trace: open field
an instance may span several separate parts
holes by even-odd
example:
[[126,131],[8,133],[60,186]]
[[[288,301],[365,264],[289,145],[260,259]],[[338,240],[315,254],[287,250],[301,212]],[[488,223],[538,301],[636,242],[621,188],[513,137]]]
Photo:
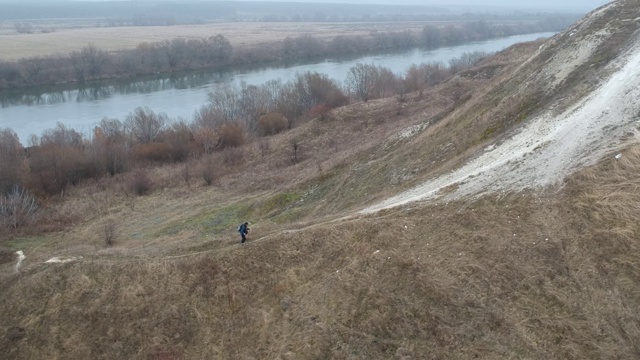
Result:
[[50,55],[60,53],[64,54],[80,49],[90,43],[94,43],[98,48],[108,51],[115,51],[134,48],[144,42],[160,42],[164,40],[176,38],[195,39],[207,38],[219,34],[224,35],[234,47],[250,46],[280,41],[289,36],[298,36],[307,34],[320,39],[329,39],[339,35],[365,35],[375,31],[385,32],[396,31],[421,31],[427,22],[382,22],[360,23],[279,23],[230,22],[199,25],[162,26],[154,27],[121,27],[64,29],[49,33],[23,34],[8,34],[0,35],[1,60],[16,60],[27,57]]

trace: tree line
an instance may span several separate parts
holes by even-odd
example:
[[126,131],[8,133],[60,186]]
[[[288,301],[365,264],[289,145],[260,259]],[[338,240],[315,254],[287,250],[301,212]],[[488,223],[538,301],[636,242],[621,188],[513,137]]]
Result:
[[[284,82],[275,79],[259,86],[243,84],[219,86],[209,94],[209,101],[198,110],[191,121],[170,118],[149,108],[136,108],[124,119],[103,118],[88,136],[59,123],[55,128],[44,131],[41,136],[32,135],[26,148],[12,129],[0,129],[0,229],[17,228],[34,220],[36,200],[64,194],[66,189],[85,180],[132,172],[130,191],[142,195],[151,189],[151,181],[142,169],[151,165],[186,162],[191,159],[200,159],[214,153],[220,153],[226,165],[232,166],[242,159],[241,147],[250,139],[265,138],[290,129],[298,122],[314,118],[325,119],[331,110],[354,101],[364,101],[422,90],[445,80],[456,72],[473,66],[485,57],[485,53],[475,52],[451,60],[449,64],[431,63],[412,66],[405,76],[394,74],[390,69],[370,64],[358,64],[351,68],[343,85],[318,72],[298,73],[292,81]],[[202,179],[209,185],[217,171],[211,163],[206,163],[198,171]],[[292,162],[299,161],[299,144],[294,144]]]
[[134,49],[110,53],[90,44],[65,56],[40,56],[22,59],[18,61],[0,61],[0,90],[21,87],[127,77],[201,69],[224,69],[234,65],[245,65],[293,61],[315,58],[362,54],[393,49],[403,49],[421,46],[433,48],[498,37],[545,31],[557,31],[568,24],[556,19],[509,24],[473,21],[441,26],[427,25],[418,33],[409,31],[395,32],[374,32],[366,36],[354,36],[340,35],[328,40],[322,40],[309,35],[286,38],[280,42],[235,49],[227,38],[220,34],[204,39],[188,39],[178,38],[157,43],[143,43]]

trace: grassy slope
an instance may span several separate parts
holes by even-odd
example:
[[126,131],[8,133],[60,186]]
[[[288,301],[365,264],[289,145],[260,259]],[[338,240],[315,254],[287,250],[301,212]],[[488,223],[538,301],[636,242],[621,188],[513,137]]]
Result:
[[[74,189],[68,200],[56,206],[59,219],[71,218],[76,224],[72,229],[44,236],[12,239],[4,244],[28,255],[22,274],[12,274],[10,261],[0,265],[0,347],[5,358],[136,358],[167,359],[222,358],[578,358],[632,358],[640,356],[638,239],[640,147],[626,150],[621,161],[607,160],[572,177],[562,189],[390,210],[371,216],[328,222],[364,205],[455,166],[511,126],[508,106],[521,104],[511,98],[503,101],[500,94],[521,76],[538,76],[519,67],[540,44],[516,46],[477,69],[404,103],[388,98],[334,111],[332,119],[303,124],[291,132],[271,139],[267,150],[247,146],[243,164],[225,169],[216,188],[179,184],[180,168],[165,167],[153,171],[159,187],[150,197],[131,199],[118,190],[120,178]],[[108,217],[119,223],[120,236],[116,248],[103,248],[100,230]],[[232,228],[245,217],[254,221],[253,242],[240,248]],[[430,122],[427,130],[409,139],[391,141],[386,139],[400,128]],[[300,165],[287,164],[290,140],[300,140],[306,152]],[[50,265],[41,262],[54,255],[85,256],[82,261]],[[537,71],[543,62],[538,56],[526,64]],[[544,102],[551,102],[565,90],[551,90]],[[519,94],[528,99],[527,87]],[[585,78],[599,72],[581,73]]]
[[185,257],[163,257],[103,256],[63,265],[33,265],[20,276],[4,277],[1,287],[4,324],[0,343],[9,358],[65,357],[72,358],[362,358],[418,357],[423,358],[633,358],[638,356],[640,276],[638,242],[640,227],[635,220],[640,216],[637,173],[640,169],[640,147],[626,150],[622,161],[608,160],[573,177],[561,193],[523,194],[388,211],[379,215],[313,226],[299,232],[277,233],[243,247],[234,246]]

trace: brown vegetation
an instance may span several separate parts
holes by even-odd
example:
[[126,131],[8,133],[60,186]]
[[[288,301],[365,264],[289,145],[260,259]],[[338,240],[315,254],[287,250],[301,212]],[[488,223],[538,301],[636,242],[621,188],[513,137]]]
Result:
[[[528,90],[517,97],[503,98],[512,78],[521,76],[522,66],[541,47],[539,43],[515,46],[450,79],[417,89],[399,103],[395,97],[367,100],[331,110],[331,118],[298,121],[292,129],[251,143],[219,150],[214,146],[205,155],[202,136],[193,136],[203,150],[192,160],[215,170],[216,187],[188,186],[180,177],[185,165],[168,162],[147,167],[158,191],[132,201],[121,189],[122,182],[132,174],[119,174],[68,187],[63,201],[54,204],[58,217],[81,217],[72,230],[23,238],[4,238],[8,247],[26,250],[27,262],[21,274],[14,274],[9,261],[0,267],[0,347],[9,358],[67,357],[72,358],[331,358],[339,359],[440,358],[627,359],[638,357],[640,282],[638,239],[640,147],[626,148],[618,161],[612,157],[569,178],[563,187],[518,193],[491,194],[481,198],[416,204],[367,216],[353,215],[364,205],[456,166],[484,144],[482,126],[495,125],[494,138],[514,124],[502,112],[527,112]],[[107,250],[101,230],[106,215],[118,222],[118,242]],[[59,129],[47,142],[60,148],[75,147],[73,133]],[[252,223],[251,239],[246,246],[238,245],[235,228],[248,218]],[[60,252],[85,258],[66,264],[43,264],[44,260]],[[216,139],[225,121],[209,126],[193,125]],[[291,165],[290,157],[294,143],[304,149],[304,156]],[[405,137],[397,134],[410,125],[422,129]]]

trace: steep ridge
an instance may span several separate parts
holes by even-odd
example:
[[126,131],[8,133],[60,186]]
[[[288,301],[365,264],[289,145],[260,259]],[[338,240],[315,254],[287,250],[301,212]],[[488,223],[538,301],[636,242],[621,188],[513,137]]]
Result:
[[[486,147],[474,158],[456,170],[431,180],[417,187],[363,210],[368,213],[432,197],[443,196],[448,199],[494,192],[519,191],[529,188],[538,188],[557,184],[568,175],[579,169],[593,164],[617,148],[629,145],[629,141],[638,141],[640,89],[636,86],[640,81],[640,37],[633,35],[625,46],[627,50],[601,70],[614,74],[590,94],[560,113],[558,109],[571,94],[560,93],[562,97],[556,100],[558,88],[566,92],[565,87],[572,73],[588,67],[593,69],[594,53],[617,29],[611,29],[609,24],[594,33],[590,27],[604,16],[622,5],[618,2],[598,10],[575,26],[546,43],[534,57],[522,66],[521,72],[539,61],[538,57],[543,57],[548,48],[560,48],[539,70],[532,72],[524,82],[522,91],[529,87],[543,88],[539,96],[549,98],[544,108],[535,110],[539,114],[508,137]],[[576,39],[563,46],[559,45],[563,38]],[[590,76],[598,75],[592,72]]]

